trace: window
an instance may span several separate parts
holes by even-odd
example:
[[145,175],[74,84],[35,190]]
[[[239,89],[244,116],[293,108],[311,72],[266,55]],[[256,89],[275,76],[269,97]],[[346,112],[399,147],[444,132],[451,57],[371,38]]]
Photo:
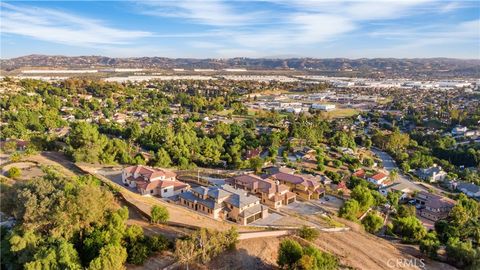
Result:
[[153,194],[154,190],[151,190],[150,193]]
[[167,189],[164,189],[164,193],[168,192],[167,191]]

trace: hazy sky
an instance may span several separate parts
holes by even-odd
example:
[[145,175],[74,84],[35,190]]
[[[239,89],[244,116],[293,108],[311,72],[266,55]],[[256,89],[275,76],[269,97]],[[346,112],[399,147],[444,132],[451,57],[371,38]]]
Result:
[[480,1],[435,1],[425,0],[367,1],[277,0],[252,1],[240,0],[203,0],[199,1],[166,0],[162,1],[1,1],[1,58],[8,58],[30,54],[99,55],[122,57],[147,56],[211,58],[246,57],[315,57],[320,58],[343,57],[355,58],[370,57],[447,57],[480,59]]

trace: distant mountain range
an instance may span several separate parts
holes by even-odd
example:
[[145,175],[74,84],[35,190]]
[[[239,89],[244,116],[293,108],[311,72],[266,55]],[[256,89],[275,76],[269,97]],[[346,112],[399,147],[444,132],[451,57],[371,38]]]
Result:
[[176,68],[192,69],[197,68],[214,69],[237,68],[246,68],[252,70],[288,70],[292,69],[320,73],[357,76],[361,75],[372,76],[435,77],[480,77],[480,60],[475,59],[469,60],[442,58],[408,59],[385,58],[359,59],[334,58],[328,59],[306,58],[271,59],[261,58],[200,59],[153,57],[123,58],[115,58],[100,56],[63,56],[29,55],[16,58],[0,60],[1,69],[5,71],[12,71],[20,68],[35,67],[66,68],[90,68],[94,67],[141,68],[167,69]]

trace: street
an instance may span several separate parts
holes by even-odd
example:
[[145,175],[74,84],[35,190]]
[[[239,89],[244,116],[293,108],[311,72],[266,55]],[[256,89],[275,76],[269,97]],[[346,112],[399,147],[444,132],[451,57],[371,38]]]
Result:
[[375,153],[376,156],[382,160],[383,165],[386,170],[390,172],[395,169],[399,170],[398,171],[398,176],[396,180],[395,179],[395,183],[399,183],[412,190],[422,191],[428,191],[426,190],[428,189],[421,185],[415,183],[411,181],[410,180],[407,176],[402,173],[396,164],[395,160],[387,153],[377,148],[371,148],[372,152]]

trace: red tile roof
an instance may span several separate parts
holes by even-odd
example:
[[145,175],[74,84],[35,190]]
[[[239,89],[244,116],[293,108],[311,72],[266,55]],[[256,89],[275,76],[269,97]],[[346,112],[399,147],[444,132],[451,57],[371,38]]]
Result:
[[155,178],[160,176],[164,176],[166,178],[175,177],[176,175],[175,173],[164,169],[157,169],[141,165],[138,165],[134,166],[128,167],[124,169],[124,172],[131,174],[136,174],[134,173],[140,174],[146,178],[148,179]]
[[361,177],[359,178],[364,178],[366,174],[365,170],[361,169],[359,170],[358,170],[352,174],[352,176]]
[[378,181],[382,181],[383,180],[387,177],[389,177],[385,174],[380,172],[370,177],[371,178],[378,182]]

